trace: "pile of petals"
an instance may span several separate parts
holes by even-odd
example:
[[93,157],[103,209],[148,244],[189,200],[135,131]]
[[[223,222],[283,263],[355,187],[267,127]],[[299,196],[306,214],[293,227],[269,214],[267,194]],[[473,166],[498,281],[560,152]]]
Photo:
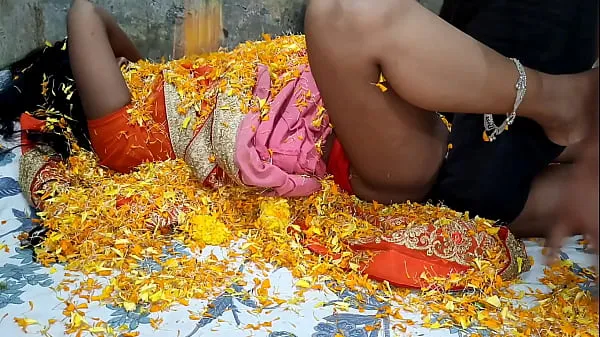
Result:
[[[184,123],[195,127],[202,125],[214,109],[218,94],[224,93],[241,97],[241,113],[247,113],[255,109],[267,112],[269,108],[252,95],[256,81],[257,65],[261,64],[269,67],[271,82],[270,94],[273,98],[283,89],[288,82],[299,77],[303,66],[309,65],[304,36],[300,35],[281,36],[273,40],[266,34],[264,41],[249,41],[241,44],[231,51],[220,51],[193,58],[184,58],[163,63],[154,63],[147,61],[132,63],[123,69],[124,76],[132,95],[132,106],[129,111],[131,124],[152,123],[151,110],[152,102],[147,99],[155,88],[156,80],[163,78],[166,82],[175,86],[182,102],[178,108],[180,114],[189,116]],[[306,105],[311,93],[307,92],[298,98],[297,106],[301,107]]]
[[[516,283],[503,281],[497,273],[503,262],[492,259],[476,259],[470,272],[432,281],[442,285],[435,289],[427,288],[410,296],[411,290],[392,288],[388,283],[369,280],[358,267],[368,256],[354,252],[346,243],[354,238],[383,234],[383,230],[352,214],[358,208],[373,216],[404,216],[416,222],[432,222],[469,217],[444,207],[411,203],[389,206],[363,202],[342,192],[329,180],[324,181],[322,191],[307,198],[293,199],[265,197],[247,189],[232,186],[214,190],[204,188],[182,161],[145,164],[131,174],[116,174],[97,165],[93,155],[81,152],[64,164],[62,169],[68,183],[53,183],[45,192],[45,209],[39,214],[50,231],[47,240],[35,251],[42,264],[63,263],[68,271],[89,275],[89,281],[77,283],[68,278],[60,286],[72,292],[71,300],[66,302],[65,314],[70,317],[66,332],[93,331],[107,334],[111,328],[98,322],[86,322],[84,310],[73,305],[81,300],[121,306],[127,310],[166,311],[176,305],[187,305],[191,299],[208,299],[223,292],[236,292],[230,286],[234,283],[249,291],[243,296],[251,296],[265,308],[274,305],[293,306],[303,301],[304,292],[326,288],[335,291],[354,290],[391,304],[386,313],[398,319],[397,329],[403,330],[413,322],[402,319],[402,312],[421,313],[426,326],[432,329],[454,327],[461,329],[488,328],[500,335],[508,333],[515,336],[598,336],[596,303],[589,293],[579,287],[586,279],[573,273],[568,263],[559,264],[547,270],[543,282],[552,290],[548,293],[515,291],[510,287]],[[239,267],[244,261],[265,272],[277,267],[289,268],[295,278],[297,292],[293,298],[281,298],[272,293],[268,277],[245,281]],[[321,243],[337,257],[315,255],[303,245],[308,237]],[[518,302],[526,296],[535,297],[539,304],[531,309]],[[174,248],[179,243],[184,244],[193,254],[180,254]],[[479,231],[493,228],[489,221],[478,219]],[[451,292],[458,285],[469,286],[465,292]],[[222,254],[213,254],[211,246],[222,246]],[[156,223],[157,218],[172,218],[174,222]],[[298,219],[311,225],[302,229]],[[148,260],[158,267],[147,269]],[[108,281],[99,283],[98,277]]]

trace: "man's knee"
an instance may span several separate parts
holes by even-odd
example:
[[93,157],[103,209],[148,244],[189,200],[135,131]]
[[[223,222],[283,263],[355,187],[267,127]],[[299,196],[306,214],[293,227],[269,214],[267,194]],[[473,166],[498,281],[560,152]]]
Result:
[[357,33],[369,33],[382,27],[390,17],[389,15],[390,11],[397,11],[402,7],[402,3],[406,1],[415,1],[413,0],[380,0],[376,1],[368,0],[311,0],[308,5],[306,13],[305,25],[308,32],[312,29],[320,33],[326,33],[323,29],[330,29],[344,32],[352,35],[358,38]]
[[310,0],[307,10],[305,25],[308,36],[311,28],[314,34],[327,34],[329,29],[346,35],[354,41],[372,41],[376,36],[379,41],[386,31],[393,30],[397,23],[405,21],[417,7],[423,7],[415,0]]
[[332,22],[332,16],[335,15],[335,8],[341,5],[338,0],[309,0],[306,11],[305,18],[305,27],[308,36],[310,32],[319,30],[326,25]]

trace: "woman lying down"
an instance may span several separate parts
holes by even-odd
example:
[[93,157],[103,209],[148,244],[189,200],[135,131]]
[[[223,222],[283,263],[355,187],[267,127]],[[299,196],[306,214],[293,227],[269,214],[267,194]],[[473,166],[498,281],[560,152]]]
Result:
[[[74,184],[61,170],[61,163],[80,148],[92,149],[100,165],[125,175],[144,163],[178,159],[185,161],[202,185],[213,188],[230,185],[244,186],[263,194],[284,197],[305,197],[321,192],[323,179],[329,176],[348,194],[366,201],[385,203],[440,201],[452,204],[448,191],[442,191],[436,179],[447,155],[449,130],[442,117],[430,111],[445,111],[475,114],[487,113],[508,116],[501,125],[486,129],[481,141],[494,142],[515,122],[517,113],[539,123],[553,142],[567,146],[586,138],[586,101],[592,93],[597,71],[568,76],[552,76],[523,67],[518,60],[506,58],[453,29],[412,0],[399,1],[389,9],[400,15],[418,15],[414,22],[427,22],[431,34],[446,37],[436,45],[442,50],[457,48],[473,58],[470,62],[446,57],[441,75],[432,74],[435,66],[421,62],[427,50],[416,45],[401,63],[386,60],[385,55],[367,56],[345,44],[332,51],[320,30],[340,35],[344,27],[329,27],[321,14],[342,4],[335,1],[311,2],[307,16],[307,37],[289,36],[270,41],[246,43],[230,52],[212,53],[203,57],[156,64],[143,61],[130,40],[106,12],[85,0],[74,0],[68,19],[68,42],[44,49],[31,64],[18,64],[15,82],[24,84],[7,102],[18,109],[23,133],[21,179],[23,190],[34,207],[44,210],[49,186]],[[406,221],[411,217],[362,212],[356,209],[354,215],[380,227],[381,236],[355,239],[353,248],[376,253],[364,269],[371,277],[406,286],[420,286],[419,277],[426,270],[438,275],[465,270],[486,250],[503,256],[497,272],[510,279],[529,267],[524,247],[503,225],[491,230],[489,225],[457,215],[452,221]],[[585,90],[567,96],[574,108],[572,116],[544,99],[574,83]],[[513,224],[519,216],[511,196],[505,197],[511,202],[493,208],[501,214],[479,214]],[[183,205],[156,222],[156,226],[172,225],[187,210]],[[37,95],[41,82],[43,110],[28,105],[36,101],[25,97]],[[317,242],[308,246],[319,255],[331,253]],[[526,229],[515,227],[518,232],[541,236],[546,233],[527,233]],[[479,200],[473,200],[473,212],[478,211]],[[135,63],[122,65],[122,58]],[[126,197],[119,204],[130,202]]]

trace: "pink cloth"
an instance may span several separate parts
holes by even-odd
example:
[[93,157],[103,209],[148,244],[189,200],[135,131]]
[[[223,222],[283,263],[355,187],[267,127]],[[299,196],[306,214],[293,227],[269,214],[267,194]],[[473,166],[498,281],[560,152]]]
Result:
[[[326,112],[321,125],[316,126],[312,123],[317,117],[322,101],[314,79],[308,66],[304,66],[300,69],[301,76],[295,80],[290,82],[274,97],[270,96],[271,80],[269,68],[261,64],[258,68],[257,82],[253,94],[260,99],[265,99],[270,106],[267,120],[261,120],[259,113],[248,113],[239,128],[236,146],[236,163],[240,169],[240,178],[245,185],[273,189],[277,195],[291,197],[309,195],[321,189],[319,179],[326,175],[326,164],[315,146],[320,140],[323,144],[332,131]],[[306,107],[297,107],[298,100],[306,96],[307,89],[311,94]]]

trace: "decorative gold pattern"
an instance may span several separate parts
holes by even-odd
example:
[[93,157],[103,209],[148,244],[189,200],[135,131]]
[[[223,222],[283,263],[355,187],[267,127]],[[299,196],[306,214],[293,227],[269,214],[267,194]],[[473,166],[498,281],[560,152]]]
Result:
[[378,243],[385,242],[403,246],[409,249],[420,251],[424,251],[428,256],[435,256],[439,258],[465,266],[471,266],[473,259],[482,257],[485,251],[498,246],[498,240],[494,237],[486,232],[477,231],[474,223],[470,221],[453,221],[444,225],[413,224],[407,225],[406,229],[395,231],[389,235],[385,235],[375,238],[368,238],[360,239],[351,243],[353,245],[363,245],[371,243]]
[[[239,185],[244,185],[239,176],[239,168],[236,164],[235,157],[236,143],[238,131],[241,124],[246,115],[241,112],[239,95],[219,94],[215,108],[212,132],[213,148],[216,156],[216,160],[220,167],[224,170],[227,175]],[[230,90],[226,90],[228,93]]]
[[48,147],[43,147],[39,146],[24,154],[21,158],[19,181],[23,194],[28,202],[35,208],[42,209],[42,194],[46,184],[52,181],[66,182],[66,181],[59,168],[60,159],[57,157],[55,152]]
[[196,177],[202,181],[206,180],[217,165],[214,160],[211,136],[213,116],[210,116],[206,122],[197,133],[192,140],[184,155],[183,160],[189,165]]
[[176,87],[164,80],[164,90],[166,110],[169,133],[172,147],[177,158],[184,158],[186,149],[194,137],[193,123],[192,121],[188,127],[184,128],[184,122],[188,115],[193,116],[193,113],[181,114],[177,111],[181,103]]
[[213,116],[209,117],[199,130],[193,130],[194,121],[189,122],[184,128],[185,119],[195,115],[192,111],[182,115],[178,111],[181,101],[179,95],[175,86],[165,81],[164,87],[166,111],[171,143],[172,147],[177,158],[181,158],[190,166],[196,177],[202,181],[208,178],[217,165],[212,159],[213,153],[211,134],[213,123]]
[[510,260],[506,268],[502,271],[501,276],[503,280],[510,280],[515,278],[521,273],[530,271],[531,267],[531,262],[528,257],[524,243],[520,240],[516,239],[512,233],[507,231],[508,232],[507,237],[505,241],[506,247],[510,256]]
[[24,195],[27,200],[31,205],[36,206],[32,197],[31,188],[39,172],[50,160],[48,156],[54,154],[47,149],[37,147],[25,153],[21,158],[19,171],[19,182]]
[[218,189],[227,186],[231,186],[237,184],[237,182],[230,178],[220,167],[216,167],[213,171],[204,182],[204,185],[210,188],[214,189]]
[[170,136],[171,144],[177,158],[182,158],[192,169],[197,178],[203,181],[211,177],[211,184],[215,184],[214,180],[218,175],[210,175],[218,165],[233,183],[244,185],[239,177],[239,169],[235,162],[235,154],[237,135],[238,130],[245,116],[241,110],[239,95],[222,94],[218,96],[214,112],[206,121],[199,131],[193,128],[195,121],[190,121],[183,127],[187,118],[195,115],[192,110],[184,114],[179,113],[178,108],[182,104],[176,86],[165,81],[165,99],[167,118]]

